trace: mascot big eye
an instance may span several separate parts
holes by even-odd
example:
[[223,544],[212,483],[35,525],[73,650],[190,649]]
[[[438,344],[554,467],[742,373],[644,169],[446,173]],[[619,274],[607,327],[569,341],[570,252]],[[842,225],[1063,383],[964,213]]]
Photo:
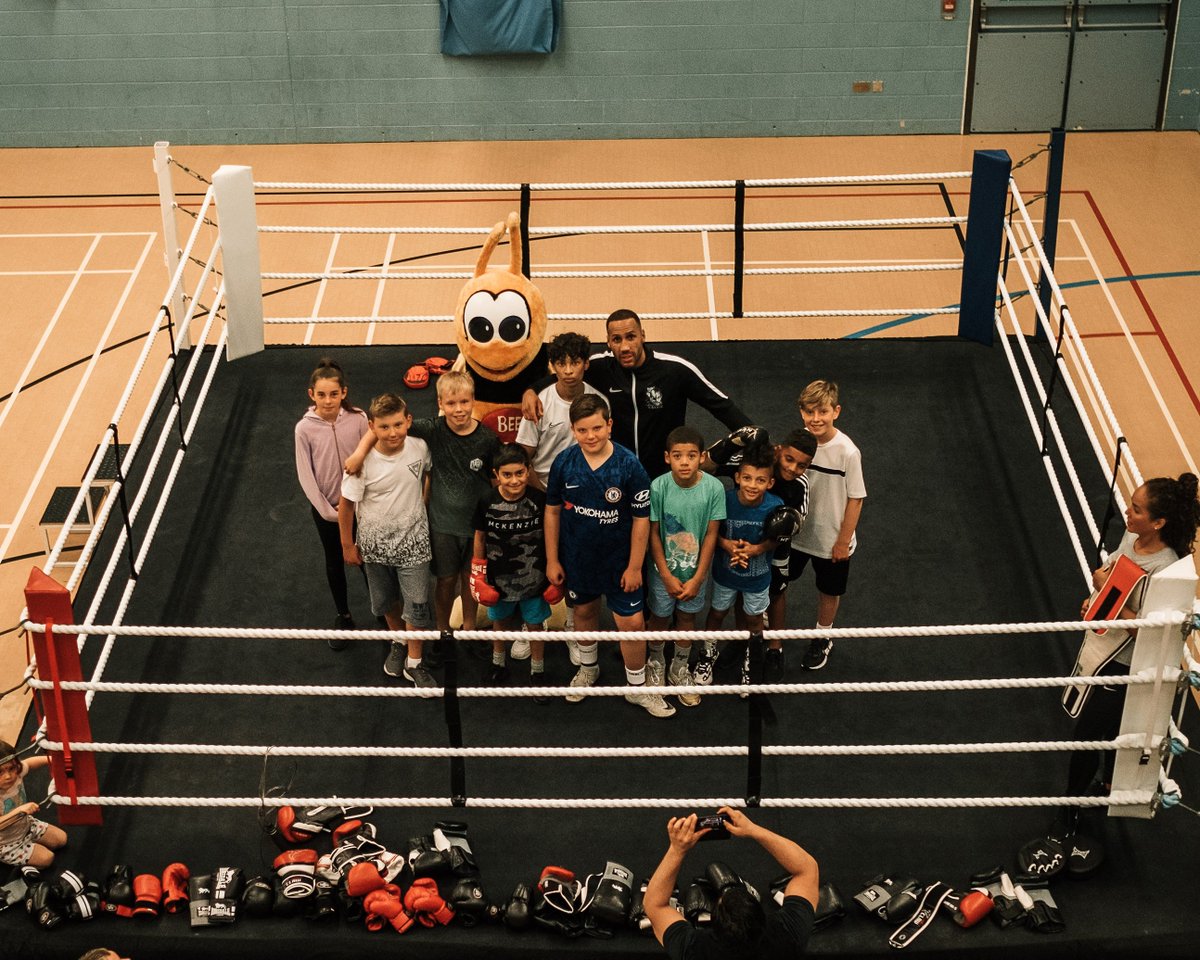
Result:
[[[523,274],[518,214],[511,212],[506,221],[495,224],[481,250],[472,279],[461,289],[455,315],[457,341],[461,359],[475,380],[475,416],[507,442],[514,442],[520,421],[520,404],[524,390],[547,373],[545,338],[547,319],[542,293]],[[508,270],[488,268],[490,257],[504,234],[508,234],[510,258]]]

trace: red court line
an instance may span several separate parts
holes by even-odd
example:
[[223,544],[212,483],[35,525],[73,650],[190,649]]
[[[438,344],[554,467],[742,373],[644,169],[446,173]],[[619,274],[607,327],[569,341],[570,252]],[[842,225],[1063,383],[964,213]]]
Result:
[[[1200,414],[1200,401],[1181,363],[1137,280],[1131,278],[1130,283],[1144,310],[1161,344],[1176,372],[1196,411]],[[1126,276],[1133,277],[1134,273],[1089,190],[1084,190],[1083,193],[1120,264]]]
[[[1104,332],[1080,334],[1080,339],[1115,338],[1123,338],[1126,334],[1120,331]],[[1137,337],[1153,337],[1158,335],[1154,330],[1147,331],[1130,331],[1130,335]]]

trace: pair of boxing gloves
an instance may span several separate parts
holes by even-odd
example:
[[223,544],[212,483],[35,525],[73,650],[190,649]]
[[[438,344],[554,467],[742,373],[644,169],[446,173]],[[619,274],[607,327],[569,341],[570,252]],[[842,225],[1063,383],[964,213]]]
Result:
[[[494,586],[488,582],[487,576],[488,560],[473,557],[471,564],[469,582],[472,597],[480,604],[489,607],[498,604],[501,600],[501,596]],[[550,606],[558,603],[563,597],[563,592],[560,586],[550,583],[542,593],[543,598]]]

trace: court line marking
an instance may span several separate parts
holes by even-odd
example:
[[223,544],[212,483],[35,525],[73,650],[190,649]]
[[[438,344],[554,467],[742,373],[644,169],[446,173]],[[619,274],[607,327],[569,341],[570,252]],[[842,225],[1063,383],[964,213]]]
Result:
[[[0,233],[0,239],[16,239],[67,238],[79,238],[96,236],[105,237],[156,237],[157,233],[150,231],[130,231],[126,232],[112,231],[103,231],[97,233],[85,232],[33,233]],[[7,208],[0,207],[0,211]]]
[[148,233],[145,245],[102,334],[82,375],[32,480],[19,506],[7,534],[0,544],[0,561],[5,557],[32,501],[51,461],[57,452],[58,445],[67,428],[97,366],[105,345],[117,323],[134,288],[137,279],[154,244],[155,235]]
[[[1134,292],[1141,304],[1152,326],[1158,334],[1162,346],[1167,356],[1196,411],[1200,414],[1200,400],[1183,366],[1159,322],[1155,313],[1136,278],[1130,281]],[[1084,194],[1096,219],[1126,275],[1136,277],[1099,208],[1090,191],[1084,190]]]
[[[381,279],[375,283],[377,287],[371,313],[372,322],[368,325],[365,337],[365,345],[371,345],[375,334],[376,328],[375,318],[380,317],[380,310],[386,287],[387,281]],[[391,261],[397,234],[389,234],[385,254],[380,272],[384,275],[389,274],[388,265]]]
[[40,338],[20,375],[4,407],[0,412],[0,427],[2,427],[25,386],[35,364],[39,359],[56,326],[72,297],[87,266],[102,240],[102,235],[95,234],[90,245],[61,298],[52,316],[46,325]]
[[1131,332],[1121,310],[1112,294],[1110,286],[1105,280],[1076,221],[1071,219],[1070,223],[1082,248],[1092,264],[1092,269],[1125,337],[1126,342],[1151,391],[1157,405],[1191,472],[1196,474],[1197,468],[1176,423],[1141,350]]
[[[711,274],[704,277],[706,284],[708,307],[710,314],[710,340],[715,342],[720,340],[717,320],[715,316],[716,309],[715,300],[715,290]],[[710,272],[713,268],[708,231],[702,231],[700,235],[703,253],[703,268]]]
[[[315,328],[315,323],[318,319],[318,315],[323,301],[327,285],[329,281],[321,280],[318,285],[318,289],[312,307],[311,317],[313,318],[308,325],[303,341],[304,346],[311,344]],[[332,272],[332,266],[335,261],[336,253],[342,234],[334,234],[329,247],[325,267],[322,272]]]
[[[32,270],[22,271],[8,270],[0,271],[0,276],[9,277],[69,276],[80,272],[68,270]],[[132,271],[126,268],[102,269],[99,268],[81,271],[84,276],[126,274]]]

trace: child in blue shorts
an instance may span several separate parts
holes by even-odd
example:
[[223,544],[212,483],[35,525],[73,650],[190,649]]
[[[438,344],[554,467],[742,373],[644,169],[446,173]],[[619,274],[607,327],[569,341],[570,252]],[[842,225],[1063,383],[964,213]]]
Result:
[[[652,480],[650,502],[650,555],[648,597],[650,630],[667,630],[673,613],[677,631],[694,631],[696,617],[707,601],[709,575],[716,548],[720,523],[726,518],[725,489],[719,480],[701,470],[703,439],[698,430],[682,425],[668,434],[664,456],[671,471]],[[689,686],[694,683],[688,664],[692,643],[690,639],[676,639],[670,669],[665,671],[663,642],[649,643],[647,663],[654,685],[662,684],[664,671],[672,686]],[[697,694],[680,694],[676,697],[683,706],[697,706],[701,700]]]
[[[493,473],[497,486],[478,500],[474,515],[474,558],[471,565],[470,587],[476,600],[487,609],[488,619],[500,630],[518,630],[523,623],[530,634],[531,685],[544,685],[544,640],[531,638],[541,631],[550,614],[550,602],[557,602],[562,592],[547,582],[544,528],[545,494],[530,484],[531,467],[527,453],[517,444],[504,444],[493,460]],[[492,650],[492,667],[487,683],[504,684],[508,678],[505,643],[495,639]],[[538,704],[549,703],[548,698],[537,697]]]
[[[756,633],[763,631],[763,616],[770,604],[771,554],[776,548],[776,540],[764,537],[763,527],[768,514],[783,503],[780,498],[768,492],[774,483],[775,453],[771,446],[762,444],[747,449],[734,476],[735,488],[726,493],[726,520],[722,523],[718,541],[719,553],[713,571],[713,595],[706,623],[706,630],[718,630],[740,595],[742,608],[738,626]],[[697,675],[701,674],[704,664],[698,664]],[[706,650],[704,660],[708,661],[712,654]],[[707,676],[711,679],[711,661]]]
[[[589,394],[572,401],[569,416],[576,443],[559,454],[552,465],[547,484],[545,527],[548,580],[566,588],[569,603],[574,607],[576,631],[595,631],[599,624],[599,602],[603,594],[619,631],[644,630],[642,573],[649,533],[650,478],[634,453],[611,441],[612,422],[607,402],[602,396]],[[625,699],[657,717],[671,717],[676,709],[659,695],[637,690],[646,683],[646,641],[622,640],[621,649],[630,690]],[[599,674],[597,641],[579,641],[580,666],[570,686],[583,687],[595,685]],[[585,693],[567,695],[569,702],[584,700]]]

